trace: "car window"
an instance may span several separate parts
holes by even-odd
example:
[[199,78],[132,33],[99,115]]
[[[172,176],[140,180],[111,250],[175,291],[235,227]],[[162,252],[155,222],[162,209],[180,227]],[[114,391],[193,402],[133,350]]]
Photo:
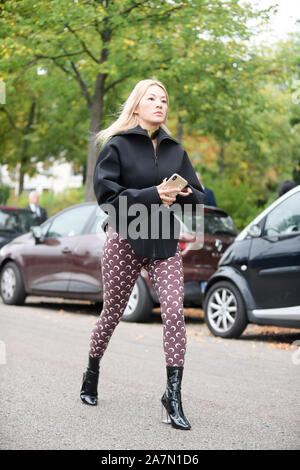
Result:
[[1,211],[0,214],[0,229],[2,230],[13,231],[17,231],[16,223],[17,221],[15,216],[10,213],[3,211]]
[[197,227],[195,221],[195,216],[192,216],[192,223],[191,222],[190,217],[185,215],[182,221],[182,225],[181,230],[184,231],[189,232],[192,226],[192,231],[199,230],[204,230],[204,235],[215,235],[232,237],[237,235],[237,230],[230,216],[207,212],[204,212],[204,225],[202,220],[198,216],[197,221]]
[[35,225],[35,216],[29,210],[21,209],[15,209],[11,210],[7,209],[1,209],[0,214],[0,230],[19,233],[19,232],[24,233],[29,231],[31,226]]
[[174,214],[176,219],[179,220],[179,221],[181,225],[180,229],[182,232],[194,234],[197,232],[203,233],[203,216],[197,216],[197,217],[191,214],[182,213],[184,214],[180,215],[181,216]]
[[266,217],[263,233],[263,235],[269,236],[281,234],[289,234],[300,231],[300,191],[292,195],[277,206],[269,213]]
[[204,219],[204,231],[205,235],[215,235],[232,237],[237,235],[237,230],[230,216],[226,216],[205,212]]
[[51,224],[49,229],[46,235],[46,238],[61,237],[74,236],[78,235],[82,233],[83,229],[92,213],[95,209],[95,205],[85,205],[83,206],[75,207],[56,216]]

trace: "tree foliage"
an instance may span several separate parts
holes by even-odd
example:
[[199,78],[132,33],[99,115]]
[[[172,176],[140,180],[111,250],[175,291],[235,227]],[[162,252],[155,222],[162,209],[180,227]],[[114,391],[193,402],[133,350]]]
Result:
[[156,0],[38,0],[21,0],[17,2],[9,0],[0,4],[0,78],[7,84],[7,103],[0,107],[0,141],[1,162],[9,164],[11,168],[20,167],[20,192],[24,174],[36,171],[37,160],[49,166],[53,158],[58,159],[62,157],[73,162],[77,168],[84,168],[87,201],[93,198],[92,175],[98,151],[88,138],[114,120],[120,105],[138,80],[155,76],[166,85],[170,95],[170,127],[190,152],[194,164],[212,184],[217,180],[241,193],[243,185],[251,189],[249,204],[265,204],[277,180],[290,174],[298,158],[299,134],[298,130],[299,108],[291,107],[292,82],[296,79],[299,65],[299,38],[291,38],[291,48],[284,44],[274,50],[252,48],[249,41],[262,22],[266,21],[271,10],[257,11],[249,4],[233,0],[170,0],[163,2]]

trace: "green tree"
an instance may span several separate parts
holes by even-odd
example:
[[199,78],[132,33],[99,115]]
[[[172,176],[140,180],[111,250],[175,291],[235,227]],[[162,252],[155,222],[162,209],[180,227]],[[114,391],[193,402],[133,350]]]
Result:
[[[9,69],[25,70],[38,64],[49,71],[52,65],[63,72],[67,83],[77,82],[79,95],[84,99],[89,119],[89,135],[94,135],[105,124],[104,113],[108,115],[115,112],[116,95],[124,99],[129,87],[138,79],[156,74],[174,89],[173,93],[175,109],[181,118],[185,111],[195,120],[206,114],[207,110],[201,101],[199,90],[203,90],[202,97],[213,96],[219,93],[229,94],[226,87],[219,86],[222,81],[217,75],[224,51],[234,50],[229,61],[237,54],[237,48],[242,53],[241,41],[249,37],[247,20],[263,15],[251,9],[249,5],[240,6],[237,0],[225,2],[221,0],[158,1],[111,0],[77,1],[64,0],[40,1],[29,0],[17,2],[8,1],[1,5],[1,19],[2,37],[5,37],[0,57],[8,61]],[[86,181],[86,200],[94,198],[91,182],[97,151],[91,141],[88,147]]]
[[52,161],[62,157],[66,160],[72,161],[76,168],[85,167],[85,154],[88,137],[87,127],[88,123],[88,114],[84,106],[77,99],[76,90],[68,85],[60,71],[48,70],[41,70],[36,66],[29,69],[21,76],[17,73],[10,73],[7,82],[7,97],[6,104],[0,107],[0,151],[2,164],[8,164],[9,170],[18,170],[19,177],[18,192],[22,193],[25,174],[33,175],[37,170],[37,162],[44,162],[45,167],[50,166]]

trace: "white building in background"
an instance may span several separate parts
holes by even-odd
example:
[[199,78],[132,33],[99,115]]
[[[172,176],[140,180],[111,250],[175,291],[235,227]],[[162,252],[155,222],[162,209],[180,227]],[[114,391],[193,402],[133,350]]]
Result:
[[[38,172],[35,176],[31,177],[25,173],[24,180],[24,191],[29,192],[32,190],[37,190],[40,194],[44,191],[52,191],[56,194],[70,188],[80,188],[83,183],[81,174],[77,175],[75,174],[71,163],[54,161],[52,165],[48,169],[44,169],[42,161],[37,163],[37,170]],[[14,189],[16,195],[18,192],[18,177],[19,171],[12,172],[8,172],[6,164],[0,167],[1,175],[1,179],[2,183]]]

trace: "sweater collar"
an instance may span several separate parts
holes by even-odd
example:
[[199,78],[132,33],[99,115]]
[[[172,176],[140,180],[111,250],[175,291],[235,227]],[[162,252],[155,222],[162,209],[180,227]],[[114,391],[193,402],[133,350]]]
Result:
[[[147,130],[144,129],[139,125],[135,127],[119,133],[119,135],[127,135],[136,134],[143,135],[150,139],[149,134],[148,136]],[[158,144],[163,140],[168,139],[178,144],[178,141],[172,137],[165,131],[160,127],[159,129],[159,133],[157,138]]]

